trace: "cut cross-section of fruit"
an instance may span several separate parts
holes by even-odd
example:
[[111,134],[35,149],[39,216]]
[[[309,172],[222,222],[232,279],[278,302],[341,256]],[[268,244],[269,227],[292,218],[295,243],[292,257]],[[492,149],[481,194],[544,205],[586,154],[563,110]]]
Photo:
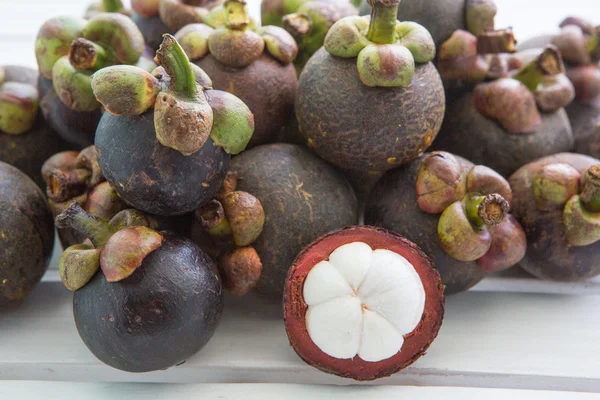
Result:
[[289,273],[284,296],[284,313],[286,329],[291,345],[301,358],[309,364],[326,372],[359,380],[370,380],[390,375],[409,365],[421,356],[436,336],[443,318],[443,287],[439,275],[429,260],[418,247],[401,236],[382,229],[362,226],[350,228],[328,234],[309,245],[296,259]]

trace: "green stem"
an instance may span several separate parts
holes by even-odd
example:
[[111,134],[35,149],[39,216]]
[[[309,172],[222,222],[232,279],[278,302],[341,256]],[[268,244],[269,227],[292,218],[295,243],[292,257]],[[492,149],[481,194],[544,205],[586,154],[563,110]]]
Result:
[[101,46],[91,41],[81,38],[77,38],[71,45],[69,53],[69,60],[72,66],[77,69],[87,69],[98,70],[110,65],[111,65],[106,50]]
[[173,36],[169,34],[164,34],[162,42],[158,51],[157,50],[155,61],[164,68],[171,80],[171,88],[177,94],[189,97],[194,97],[197,93],[197,88],[196,77],[191,67],[189,59],[182,48]]
[[600,60],[600,26],[595,29],[594,35],[592,34],[586,43],[586,49],[591,57],[593,62],[596,63]]
[[250,22],[248,9],[246,0],[226,0],[224,4],[224,9],[226,21],[226,26],[231,29],[239,30],[243,30],[248,26]]
[[124,8],[123,4],[121,0],[102,0],[102,7],[104,12],[112,13],[114,12],[118,12]]
[[397,20],[397,13],[400,2],[400,0],[368,0],[372,7],[371,14],[371,18],[367,35],[367,39],[378,44],[388,44],[395,43],[397,39],[396,31],[395,31]]
[[582,184],[581,199],[584,207],[587,211],[595,213],[600,212],[600,165],[594,165],[586,171],[582,178]]
[[518,80],[526,86],[531,92],[535,91],[538,87],[546,78],[563,73],[565,70],[561,55],[557,48],[553,46],[547,46],[544,50],[537,58],[517,72],[513,77],[514,79]]
[[500,194],[491,194],[486,196],[473,196],[468,198],[465,203],[465,209],[467,217],[472,224],[477,227],[490,226],[496,225],[503,221],[509,210],[509,204]]
[[115,232],[109,225],[107,221],[101,219],[94,215],[89,213],[80,207],[78,203],[75,201],[71,203],[69,207],[56,217],[55,224],[57,228],[72,228],[84,235],[91,240],[95,247],[99,248],[103,247],[108,240]]

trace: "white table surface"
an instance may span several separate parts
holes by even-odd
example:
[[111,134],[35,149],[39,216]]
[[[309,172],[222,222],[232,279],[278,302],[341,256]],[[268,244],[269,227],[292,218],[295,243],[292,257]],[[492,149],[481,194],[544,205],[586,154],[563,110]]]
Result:
[[[599,395],[580,392],[600,392],[600,296],[590,295],[599,291],[600,280],[574,285],[557,285],[531,281],[524,276],[496,277],[485,281],[472,292],[448,299],[446,318],[439,337],[426,356],[402,373],[375,383],[382,385],[408,385],[403,387],[315,386],[324,383],[347,385],[353,382],[320,373],[301,362],[287,344],[278,305],[265,305],[259,301],[229,300],[223,320],[214,338],[205,349],[180,367],[150,374],[128,374],[105,367],[91,355],[80,340],[74,327],[70,305],[70,294],[56,282],[56,272],[52,273],[21,306],[1,312],[0,320],[0,399],[55,399],[146,398],[175,399],[266,399],[343,398],[349,400],[368,398],[447,399],[533,399],[599,399]],[[62,14],[80,14],[88,1],[78,0],[0,0],[0,64],[21,64],[35,67],[33,44],[38,27],[49,17]],[[514,26],[517,38],[524,39],[540,32],[554,32],[559,21],[567,14],[579,15],[600,22],[600,0],[496,0],[500,10],[497,19],[497,27]],[[552,295],[493,292],[498,291],[551,291],[578,295]],[[257,0],[249,0],[252,14],[258,15]],[[148,382],[163,382],[159,386]],[[119,382],[147,382],[143,384]]]

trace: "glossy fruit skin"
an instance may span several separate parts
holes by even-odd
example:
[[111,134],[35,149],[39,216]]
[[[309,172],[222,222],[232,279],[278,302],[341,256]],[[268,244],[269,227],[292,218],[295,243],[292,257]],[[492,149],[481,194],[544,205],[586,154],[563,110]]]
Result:
[[[41,168],[46,159],[58,152],[67,149],[68,145],[62,140],[58,136],[48,125],[40,112],[34,126],[28,132],[18,135],[13,135],[0,132],[0,161],[10,164],[16,167],[33,179],[41,188],[46,188],[41,175]],[[37,71],[30,68],[18,66],[5,66],[5,81],[10,82],[17,82],[29,84],[35,87],[37,83],[38,77]]]
[[199,151],[189,156],[184,156],[180,152],[164,146],[157,141],[154,126],[154,110],[149,111],[137,117],[118,117],[105,112],[98,127],[95,143],[99,154],[98,158],[101,169],[107,181],[112,185],[123,200],[135,208],[153,214],[168,216],[179,215],[191,212],[207,201],[211,200],[220,188],[230,163],[230,156],[220,147],[215,146],[210,137]]
[[575,281],[587,279],[600,274],[600,241],[586,246],[569,246],[565,237],[562,208],[554,211],[541,211],[537,209],[532,188],[532,179],[543,166],[556,163],[564,163],[570,165],[582,173],[592,165],[600,164],[600,160],[588,156],[570,153],[561,153],[538,160],[521,168],[511,176],[509,180],[513,193],[513,200],[512,213],[522,225],[526,233],[528,244],[527,253],[519,265],[530,273],[542,279],[561,281]]
[[189,240],[173,234],[163,232],[165,239],[161,247],[148,255],[138,269],[129,277],[119,282],[109,283],[100,271],[87,285],[74,293],[73,306],[75,322],[81,338],[93,354],[103,362],[115,368],[131,372],[145,372],[165,369],[180,364],[200,350],[212,336],[218,324],[223,308],[223,293],[214,263],[209,256]]
[[[433,264],[439,272],[445,285],[445,294],[449,295],[465,291],[483,279],[487,274],[474,262],[467,262],[459,261],[448,255],[440,245],[437,230],[440,214],[429,214],[422,211],[417,202],[416,183],[418,173],[425,156],[421,156],[409,165],[387,172],[376,184],[367,201],[365,215],[365,224],[384,228],[400,234],[416,244],[433,260]],[[475,165],[464,159],[457,157],[468,170]]]
[[159,16],[156,16],[148,18],[143,17],[134,12],[131,17],[143,35],[145,43],[153,49],[157,51],[163,39],[162,35],[166,33],[174,33],[164,24]]
[[430,146],[441,126],[444,115],[445,103],[444,89],[438,72],[432,63],[417,65],[412,83],[408,88],[375,88],[364,85],[359,78],[355,59],[345,59],[332,56],[322,47],[309,61],[300,77],[296,108],[296,113],[301,134],[313,149],[330,163],[342,168],[364,171],[385,171],[409,162]]
[[600,159],[600,101],[595,104],[584,104],[574,101],[566,109],[568,115],[571,122],[575,143],[574,152],[584,154]]
[[[465,0],[401,0],[398,10],[398,19],[401,21],[411,21],[416,22],[426,27],[431,34],[437,46],[438,47],[451,36],[453,32],[459,29],[466,29],[466,4]],[[370,7],[366,1],[363,1],[360,8],[360,15],[369,15],[371,11]]]
[[47,123],[62,139],[70,144],[73,149],[81,149],[93,144],[96,128],[102,115],[102,110],[86,111],[75,111],[66,106],[60,99],[52,86],[52,81],[40,76],[38,80],[38,88],[40,95],[40,108]]
[[41,279],[49,264],[54,242],[54,222],[43,192],[29,177],[11,165],[0,162],[0,306],[22,299],[36,286]]
[[432,150],[443,150],[466,158],[476,164],[488,166],[503,176],[507,177],[523,165],[536,159],[549,155],[572,150],[574,142],[571,126],[566,112],[562,109],[554,113],[542,113],[542,125],[534,134],[511,134],[507,132],[495,121],[484,116],[474,106],[472,92],[457,90],[448,94],[446,117],[436,140],[432,146]]
[[250,109],[254,115],[255,129],[248,148],[262,144],[274,142],[286,124],[292,116],[297,88],[297,77],[293,64],[283,65],[267,54],[261,55],[258,59],[248,66],[240,69],[227,66],[221,63],[210,54],[194,62],[211,77],[214,89],[223,90],[233,94],[240,98]]
[[307,150],[298,146],[287,144],[272,144],[260,146],[244,152],[233,159],[231,170],[239,174],[237,190],[245,191],[255,196],[260,200],[265,212],[265,223],[262,234],[252,245],[258,253],[263,265],[262,274],[256,288],[258,292],[278,299],[282,296],[287,272],[293,261],[302,248],[327,232],[356,224],[358,220],[356,198],[349,184],[343,176]]

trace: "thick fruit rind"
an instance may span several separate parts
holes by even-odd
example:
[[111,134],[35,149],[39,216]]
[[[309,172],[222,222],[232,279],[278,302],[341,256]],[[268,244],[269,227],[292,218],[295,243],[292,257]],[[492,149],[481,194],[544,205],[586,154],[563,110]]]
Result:
[[[290,344],[296,352],[306,363],[325,372],[362,381],[373,380],[391,375],[413,363],[424,354],[437,335],[442,323],[444,312],[444,288],[439,274],[428,257],[413,243],[398,234],[379,228],[362,226],[348,228],[332,232],[318,239],[305,248],[298,256],[289,271],[284,292],[284,320]],[[421,278],[426,295],[425,308],[421,321],[411,333],[405,336],[405,341],[401,351],[392,357],[378,362],[367,362],[357,357],[350,359],[337,359],[322,352],[310,338],[306,327],[305,316],[308,306],[304,301],[303,292],[304,281],[312,268],[321,261],[327,260],[332,252],[342,245],[354,242],[363,242],[375,249],[387,249],[401,255],[411,263]]]

